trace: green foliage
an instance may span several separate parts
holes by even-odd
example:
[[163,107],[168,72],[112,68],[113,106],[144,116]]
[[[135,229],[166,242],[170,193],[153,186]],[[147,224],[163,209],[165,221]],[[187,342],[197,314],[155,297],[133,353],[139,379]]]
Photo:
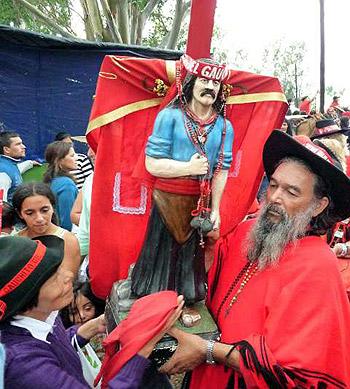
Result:
[[281,83],[287,98],[298,99],[303,92],[304,87],[303,83],[304,69],[305,42],[294,42],[286,45],[281,40],[274,43],[271,48],[266,48],[263,55],[264,66],[269,67],[273,69],[273,75],[279,79]]
[[[148,24],[148,34],[144,37],[142,41],[142,45],[154,47],[166,47],[166,39],[173,25],[173,20],[175,12],[175,5],[176,5],[174,0],[161,0],[155,8],[150,17]],[[188,26],[188,23],[182,23],[181,29],[179,35],[176,46],[176,50],[184,50],[186,46]],[[144,0],[138,0],[142,2]]]
[[[31,13],[27,9],[27,8],[13,0],[0,0],[0,23],[11,26],[49,34],[54,32],[47,25],[38,19]],[[69,0],[30,0],[31,4],[36,7],[51,19],[63,26],[70,28],[71,12],[69,5]]]
[[[146,46],[157,47],[162,47],[162,43],[164,39],[168,33],[171,27],[173,18],[169,15],[174,15],[174,7],[171,7],[170,12],[169,11],[165,13],[164,10],[165,0],[162,0],[155,8],[151,15],[148,25],[150,31],[147,37],[143,37],[142,44]],[[136,1],[137,2],[144,1],[142,0]],[[169,5],[166,6],[169,7]]]

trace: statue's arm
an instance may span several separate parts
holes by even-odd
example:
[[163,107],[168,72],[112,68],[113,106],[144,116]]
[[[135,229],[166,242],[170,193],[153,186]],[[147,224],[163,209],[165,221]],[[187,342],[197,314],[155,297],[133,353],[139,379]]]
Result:
[[211,210],[211,220],[214,224],[213,229],[219,229],[220,225],[220,204],[227,180],[228,174],[228,170],[221,170],[212,178],[212,187]]
[[208,163],[207,158],[203,157],[198,154],[194,154],[189,161],[179,161],[171,159],[165,158],[154,158],[146,155],[145,164],[147,171],[151,174],[157,177],[164,178],[172,178],[195,175],[200,175],[205,174],[208,170]]

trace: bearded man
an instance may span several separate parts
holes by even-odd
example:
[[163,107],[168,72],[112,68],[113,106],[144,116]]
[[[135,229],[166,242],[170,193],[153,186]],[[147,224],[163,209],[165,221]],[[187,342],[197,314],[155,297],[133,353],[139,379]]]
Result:
[[163,371],[171,373],[190,370],[198,366],[192,373],[189,388],[326,388],[345,388],[350,386],[350,335],[349,331],[350,308],[334,255],[324,240],[319,237],[336,222],[350,215],[350,197],[343,194],[350,191],[350,180],[334,164],[328,153],[303,136],[293,138],[279,131],[274,131],[265,144],[263,157],[265,170],[270,181],[266,196],[265,205],[256,221],[250,220],[239,225],[235,231],[221,240],[217,252],[215,264],[210,271],[208,306],[216,320],[221,333],[220,341],[206,341],[195,335],[186,334],[179,330],[171,331],[178,340],[179,346],[172,359],[163,366]]
[[[233,131],[231,123],[224,118],[223,80],[229,75],[227,69],[208,59],[195,61],[186,55],[181,58],[181,63],[187,74],[183,82],[177,77],[178,96],[164,109],[160,111],[156,119],[152,134],[149,138],[146,148],[146,170],[157,178],[153,192],[154,205],[152,210],[145,243],[132,275],[132,289],[135,295],[142,296],[167,289],[174,290],[183,295],[187,304],[192,304],[205,298],[205,278],[203,235],[211,230],[218,230],[220,225],[220,202],[227,178],[232,159]],[[190,226],[192,216],[196,218]],[[192,325],[190,316],[188,325]]]

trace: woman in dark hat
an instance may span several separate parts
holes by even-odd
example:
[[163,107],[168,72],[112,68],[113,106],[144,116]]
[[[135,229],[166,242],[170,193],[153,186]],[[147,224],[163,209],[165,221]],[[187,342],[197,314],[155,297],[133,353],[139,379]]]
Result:
[[[90,387],[85,381],[79,357],[71,345],[69,338],[75,335],[80,346],[84,346],[93,335],[106,331],[103,317],[96,318],[76,328],[65,331],[61,320],[57,315],[57,311],[70,303],[73,297],[72,281],[73,274],[61,266],[64,253],[62,239],[52,236],[45,239],[47,247],[39,241],[34,241],[27,238],[9,236],[1,238],[0,253],[0,324],[1,342],[6,349],[5,385],[7,389],[29,388],[54,389],[86,389]],[[156,342],[166,329],[170,327],[179,316],[182,302],[178,301],[169,312],[169,319],[155,337],[145,342],[140,348],[139,354],[132,357],[108,383],[108,387],[121,389],[137,388],[145,369],[148,365],[147,358]]]

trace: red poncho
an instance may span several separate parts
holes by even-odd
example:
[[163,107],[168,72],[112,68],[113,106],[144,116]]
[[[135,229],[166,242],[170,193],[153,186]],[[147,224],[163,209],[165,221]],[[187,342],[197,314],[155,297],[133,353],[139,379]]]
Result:
[[[259,272],[251,278],[226,317],[225,312],[230,300],[235,293],[235,287],[223,307],[217,321],[222,335],[221,342],[229,344],[236,344],[240,354],[240,374],[229,369],[225,372],[224,367],[203,365],[193,371],[191,388],[212,389],[226,388],[229,379],[237,384],[239,377],[243,377],[247,388],[315,388],[319,387],[344,388],[350,386],[350,306],[340,277],[336,259],[327,244],[318,237],[311,236],[300,239],[295,246],[288,245],[277,266]],[[220,241],[215,263],[210,271],[210,288],[208,305],[215,317],[219,307],[231,284],[246,262],[243,245],[249,229],[254,221],[248,221],[238,226],[236,230]]]

